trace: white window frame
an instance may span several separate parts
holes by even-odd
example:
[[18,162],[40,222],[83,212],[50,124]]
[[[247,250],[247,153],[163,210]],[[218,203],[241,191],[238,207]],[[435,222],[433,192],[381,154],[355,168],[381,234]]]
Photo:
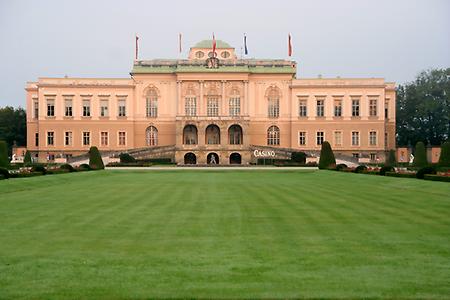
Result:
[[[63,135],[64,147],[68,147],[73,146],[73,131],[69,130],[65,131],[64,131]],[[69,133],[70,133],[69,139],[69,143],[66,143],[66,134]]]
[[229,98],[229,115],[232,116],[239,116],[240,114],[240,105],[241,107],[240,95],[234,95]]
[[[55,98],[47,98],[46,101],[46,116],[49,117],[55,117],[56,113],[56,103]],[[53,107],[51,111],[52,111],[52,114],[49,114],[49,107]],[[54,105],[50,105],[51,102]]]
[[[117,108],[118,108],[117,112],[117,116],[123,118],[127,116],[127,102],[125,98],[119,98],[117,101]],[[123,103],[125,105],[120,105]]]
[[[361,143],[361,136],[360,131],[356,131],[352,130],[350,133],[350,138],[352,148],[353,147],[359,147]],[[356,144],[354,144],[353,135],[353,133],[357,133],[358,143]]]
[[[374,130],[370,130],[369,132],[368,141],[369,146],[377,146],[378,144],[378,131]],[[373,131],[375,134],[375,143],[373,144],[372,145],[371,134]]]
[[185,115],[188,116],[196,116],[197,114],[197,100],[196,96],[186,96],[185,99]]
[[[378,100],[379,99],[369,98],[369,115],[370,117],[374,117],[378,116]],[[375,101],[375,105],[372,105],[372,101]],[[372,109],[374,108],[374,115]]]
[[[99,108],[99,113],[100,117],[106,118],[104,117],[109,117],[109,99],[100,99]],[[102,105],[105,103],[106,103],[106,106]],[[103,113],[106,111],[106,114]],[[105,110],[102,108],[106,108]]]
[[[336,147],[342,147],[343,145],[343,130],[336,130],[334,131],[333,132],[333,145]],[[337,143],[337,133],[340,133],[340,143]]]
[[[127,134],[126,130],[119,130],[117,133],[117,146],[120,147],[126,147],[127,145]],[[124,133],[125,135],[125,143],[122,145],[120,142],[120,133]]]
[[301,117],[307,117],[308,109],[308,100],[305,98],[299,97],[298,102],[298,116]]
[[218,117],[219,115],[219,97],[215,96],[208,96],[207,99],[207,116],[210,117]]
[[[82,131],[81,134],[81,146],[84,147],[89,147],[92,143],[92,136],[91,131]],[[84,135],[85,133],[89,133],[89,143],[87,146],[84,142]]]
[[[315,141],[315,145],[319,147],[321,147],[324,141],[326,141],[326,134],[324,130],[318,130],[317,132],[316,130]],[[323,138],[322,143],[319,144],[318,141],[319,137],[318,134],[320,131],[323,135]]]
[[[297,138],[298,142],[298,145],[301,147],[306,147],[308,143],[307,144],[308,140],[308,138],[307,140],[308,135],[307,131],[303,130],[299,130],[297,135],[298,139]],[[301,144],[300,139],[300,134],[303,133],[304,133],[304,139],[305,143],[303,144]]]
[[[49,147],[49,146],[54,147],[55,145],[55,131],[46,131],[46,146]],[[49,141],[49,133],[50,133],[54,134],[52,136],[52,142],[54,143],[50,144],[48,143]]]
[[[110,136],[109,131],[101,130],[99,133],[100,147],[108,147],[110,144]],[[106,144],[103,144],[103,140],[102,133],[106,133]]]

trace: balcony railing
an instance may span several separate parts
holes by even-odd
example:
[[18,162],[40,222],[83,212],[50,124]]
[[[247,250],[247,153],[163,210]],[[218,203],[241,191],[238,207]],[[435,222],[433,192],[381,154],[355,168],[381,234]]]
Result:
[[250,119],[249,115],[229,116],[216,116],[198,115],[194,116],[178,115],[177,117],[176,115],[176,120],[185,121],[187,120],[192,121],[241,121],[248,120]]

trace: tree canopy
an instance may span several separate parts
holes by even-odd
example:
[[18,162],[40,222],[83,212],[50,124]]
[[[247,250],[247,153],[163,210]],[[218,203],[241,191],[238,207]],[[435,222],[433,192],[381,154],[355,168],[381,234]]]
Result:
[[9,106],[5,106],[7,107],[0,108],[0,140],[6,141],[8,148],[8,153],[10,156],[12,147],[15,141],[18,146],[26,146],[26,111],[22,108],[16,108]]

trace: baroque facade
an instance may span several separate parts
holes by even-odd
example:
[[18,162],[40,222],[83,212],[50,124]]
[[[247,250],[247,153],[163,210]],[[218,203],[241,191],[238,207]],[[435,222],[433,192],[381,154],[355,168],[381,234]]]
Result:
[[187,59],[159,60],[135,60],[130,78],[117,79],[97,78],[39,78],[37,82],[27,82],[27,148],[42,161],[51,160],[60,157],[74,157],[85,154],[91,146],[97,146],[101,152],[115,154],[125,151],[147,157],[169,156],[179,164],[247,164],[260,157],[281,157],[290,151],[303,151],[313,155],[317,155],[323,141],[328,140],[337,155],[365,158],[372,161],[382,161],[386,150],[395,149],[395,85],[380,78],[332,78],[296,79],[297,67],[296,62],[287,60],[238,59],[234,48],[222,41],[217,41],[216,55],[212,55],[212,41],[205,40],[192,47]]

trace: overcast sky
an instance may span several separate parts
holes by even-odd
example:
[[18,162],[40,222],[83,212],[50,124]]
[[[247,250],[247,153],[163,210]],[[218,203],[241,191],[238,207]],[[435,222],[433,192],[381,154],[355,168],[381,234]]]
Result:
[[[210,38],[213,31],[218,38],[230,43],[240,54],[243,32],[247,33],[249,57],[262,58],[287,58],[287,34],[291,32],[293,41],[293,59],[298,62],[298,78],[315,77],[320,74],[324,77],[383,77],[388,81],[403,83],[413,80],[417,73],[424,69],[450,67],[450,0],[377,0],[281,1],[244,0],[200,1],[153,1],[37,0],[33,1],[11,0],[0,0],[0,105],[25,106],[24,86],[27,81],[35,81],[39,77],[61,77],[65,75],[76,77],[129,77],[134,55],[134,33],[140,36],[140,59],[185,57],[189,47],[201,40]],[[183,34],[183,54],[178,53],[178,32]]]

